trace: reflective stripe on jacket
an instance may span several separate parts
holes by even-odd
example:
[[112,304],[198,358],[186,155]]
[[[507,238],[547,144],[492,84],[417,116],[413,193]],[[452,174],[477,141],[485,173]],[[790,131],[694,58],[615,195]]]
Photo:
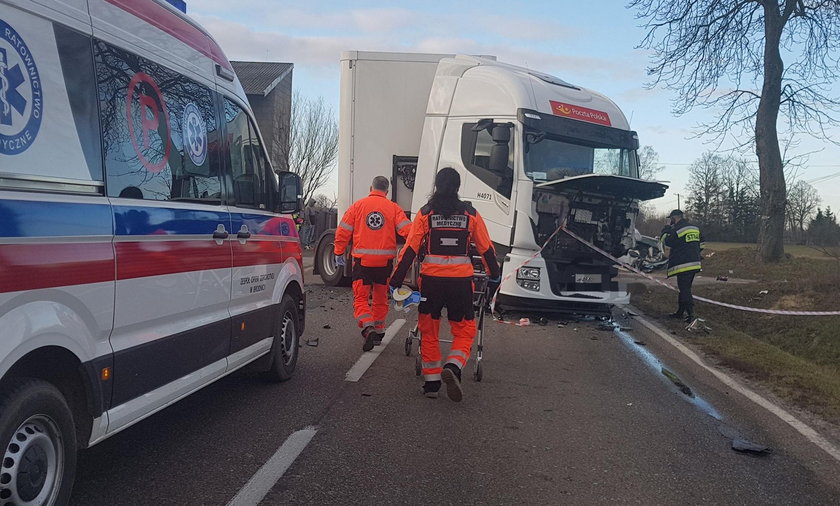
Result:
[[668,264],[667,276],[671,277],[681,273],[701,270],[701,251],[703,238],[700,229],[686,220],[682,220],[675,225],[667,226],[661,232],[660,240],[664,245],[671,248]]
[[396,233],[407,238],[411,223],[399,205],[389,200],[385,192],[374,190],[368,196],[357,201],[351,205],[339,222],[336,232],[334,246],[334,254],[343,255],[352,239],[352,257],[360,259],[362,265],[368,267],[380,267],[388,265],[389,261],[396,257]]
[[392,286],[401,284],[411,265],[419,255],[422,259],[420,272],[421,276],[446,277],[472,277],[474,272],[470,249],[471,243],[475,245],[485,264],[486,270],[491,278],[499,278],[500,269],[496,255],[485,224],[479,213],[468,204],[462,202],[462,208],[449,214],[435,212],[428,205],[422,208],[415,218],[411,228],[411,232],[401,253],[399,262],[391,281]]

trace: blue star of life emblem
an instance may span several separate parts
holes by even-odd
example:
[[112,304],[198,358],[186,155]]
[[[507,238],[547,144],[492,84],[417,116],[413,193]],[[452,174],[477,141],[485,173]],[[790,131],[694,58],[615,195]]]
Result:
[[17,155],[29,148],[35,140],[39,130],[44,110],[42,82],[36,65],[34,56],[20,35],[8,24],[0,18],[0,155]]

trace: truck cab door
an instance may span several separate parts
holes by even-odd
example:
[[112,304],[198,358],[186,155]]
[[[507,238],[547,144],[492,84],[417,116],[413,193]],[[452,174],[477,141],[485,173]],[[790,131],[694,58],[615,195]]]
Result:
[[461,199],[470,202],[483,218],[500,257],[507,253],[510,247],[515,217],[516,188],[515,167],[518,146],[514,141],[516,128],[512,123],[501,120],[450,119],[444,137],[440,168],[449,165],[458,169],[462,176]]

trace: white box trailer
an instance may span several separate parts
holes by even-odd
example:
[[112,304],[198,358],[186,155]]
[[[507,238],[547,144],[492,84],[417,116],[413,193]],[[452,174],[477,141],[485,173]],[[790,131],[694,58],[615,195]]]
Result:
[[[620,109],[605,96],[537,71],[498,62],[492,57],[454,55],[349,51],[341,56],[341,81],[338,216],[354,201],[367,195],[371,181],[377,174],[391,177],[391,198],[411,215],[427,202],[437,170],[448,166],[457,169],[462,176],[461,198],[472,203],[485,219],[505,274],[517,271],[502,284],[498,301],[502,308],[594,311],[630,301],[626,290],[615,281],[617,270],[610,263],[562,231],[545,244],[560,224],[618,257],[632,248],[639,201],[662,197],[667,187],[660,183],[638,179],[638,139]],[[323,234],[316,251],[315,271],[330,285],[346,282],[347,271],[336,269],[332,253],[333,231]],[[537,251],[542,253],[523,267],[519,267]]]

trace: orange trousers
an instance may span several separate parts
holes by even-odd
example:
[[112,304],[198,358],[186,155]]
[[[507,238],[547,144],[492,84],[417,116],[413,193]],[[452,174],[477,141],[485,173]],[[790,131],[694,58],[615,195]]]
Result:
[[[418,327],[421,334],[420,348],[422,371],[425,381],[431,381],[440,380],[443,365],[439,339],[440,319],[428,314],[418,314]],[[468,360],[476,332],[476,323],[474,319],[468,320],[464,319],[460,321],[449,321],[450,328],[453,336],[453,342],[446,361],[447,364],[451,363],[463,370]]]
[[384,330],[384,325],[388,310],[388,285],[375,283],[365,285],[363,279],[355,279],[352,284],[354,299],[354,316],[360,328],[371,326],[380,331]]

